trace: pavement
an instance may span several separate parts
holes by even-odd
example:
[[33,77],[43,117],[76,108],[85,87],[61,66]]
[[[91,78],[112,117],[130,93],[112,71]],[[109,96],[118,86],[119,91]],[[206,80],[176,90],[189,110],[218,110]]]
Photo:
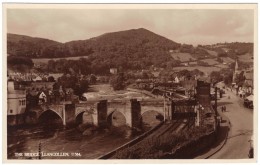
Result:
[[195,159],[207,159],[211,157],[211,156],[215,154],[222,149],[226,142],[228,137],[231,125],[229,120],[221,111],[219,107],[218,108],[218,112],[222,119],[220,125],[219,132],[218,130],[216,141],[210,148],[199,155],[200,156],[195,157]]
[[227,111],[222,113],[219,109],[218,112],[222,116],[223,120],[221,124],[216,143],[210,149],[199,156],[195,159],[207,159],[205,158],[214,159],[248,159],[248,155],[250,144],[247,140],[250,140],[253,133],[253,110],[247,108],[243,106],[243,99],[242,99],[235,95],[234,91],[226,90],[226,94],[218,101],[218,110],[221,106],[226,105]]

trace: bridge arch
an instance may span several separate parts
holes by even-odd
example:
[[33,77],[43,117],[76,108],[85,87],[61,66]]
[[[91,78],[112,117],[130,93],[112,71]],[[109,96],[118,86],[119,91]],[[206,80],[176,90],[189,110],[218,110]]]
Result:
[[113,111],[109,113],[108,113],[107,117],[107,121],[109,126],[113,126],[118,127],[122,126],[127,125],[127,121],[125,120],[127,120],[125,114],[117,110],[115,110]]
[[[46,114],[46,116],[48,112],[49,114],[47,115],[51,116],[56,115],[61,121],[62,123],[63,121],[63,119],[62,114],[60,114],[54,110],[50,109],[43,111],[38,115],[38,121],[40,121],[42,117]],[[49,119],[51,119],[50,117]]]
[[162,121],[164,120],[164,114],[160,111],[155,110],[151,109],[149,110],[147,110],[141,113],[142,128],[147,129],[151,127],[153,127],[157,125]]
[[78,113],[76,117],[75,115],[75,120],[77,124],[82,124],[80,123],[85,124],[92,124],[90,125],[94,124],[94,120],[93,115],[85,111],[81,111],[83,112]]

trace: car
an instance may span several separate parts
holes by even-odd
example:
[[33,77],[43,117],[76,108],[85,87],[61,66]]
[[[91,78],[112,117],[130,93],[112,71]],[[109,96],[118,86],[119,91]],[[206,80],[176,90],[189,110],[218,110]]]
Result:
[[241,89],[238,93],[238,94],[240,98],[244,98],[246,94],[246,92],[242,90]]
[[254,158],[254,150],[253,141],[253,137],[251,137],[251,138],[248,142],[250,143],[248,155],[249,158]]

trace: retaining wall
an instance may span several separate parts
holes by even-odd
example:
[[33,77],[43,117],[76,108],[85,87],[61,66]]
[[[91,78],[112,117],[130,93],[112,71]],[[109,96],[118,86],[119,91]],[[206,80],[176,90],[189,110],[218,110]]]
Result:
[[192,141],[187,142],[183,144],[184,145],[178,147],[173,153],[169,153],[162,157],[162,159],[190,159],[197,155],[199,153],[212,145],[215,141],[217,137],[216,132],[217,131],[213,131],[205,135],[204,135]]
[[132,146],[137,143],[141,141],[152,133],[158,129],[162,126],[164,122],[162,122],[150,130],[139,136],[127,143],[123,145],[108,153],[104,155],[99,157],[98,159],[108,159],[115,155],[116,153],[117,152],[121,150],[123,150],[130,147],[131,146]]

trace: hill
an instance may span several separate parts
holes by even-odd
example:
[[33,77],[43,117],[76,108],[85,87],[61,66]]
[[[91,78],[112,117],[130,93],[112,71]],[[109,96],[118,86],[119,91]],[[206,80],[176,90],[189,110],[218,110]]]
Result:
[[177,43],[143,28],[138,29],[134,29],[123,31],[107,33],[100,36],[85,40],[73,41],[65,43],[61,43],[41,38],[34,38],[20,35],[8,34],[8,54],[12,56],[26,56],[32,58],[55,58],[68,57],[89,56],[89,59],[93,65],[97,65],[101,68],[103,68],[117,67],[133,69],[141,69],[152,65],[160,67],[166,67],[166,62],[170,65],[175,65],[176,60],[172,59],[168,50],[174,50],[179,48],[180,44]]
[[7,51],[8,55],[32,57],[40,57],[45,53],[47,48],[50,47],[54,46],[56,47],[62,45],[61,43],[51,40],[47,39],[32,37],[27,36],[23,35],[13,34],[7,34]]

